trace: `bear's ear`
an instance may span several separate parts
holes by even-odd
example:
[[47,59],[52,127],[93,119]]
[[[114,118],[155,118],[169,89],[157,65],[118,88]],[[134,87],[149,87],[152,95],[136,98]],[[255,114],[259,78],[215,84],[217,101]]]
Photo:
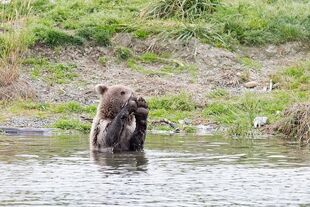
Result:
[[97,93],[101,95],[105,93],[107,91],[108,87],[102,84],[99,84],[95,86],[95,89]]

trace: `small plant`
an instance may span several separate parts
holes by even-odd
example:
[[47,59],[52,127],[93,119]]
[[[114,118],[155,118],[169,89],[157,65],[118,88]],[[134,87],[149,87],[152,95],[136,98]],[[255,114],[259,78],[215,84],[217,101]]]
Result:
[[139,29],[135,31],[134,34],[135,37],[143,40],[147,38],[148,36],[149,38],[150,32],[149,32],[145,30]]
[[101,65],[106,66],[107,61],[107,57],[103,56],[100,56],[98,59],[98,61]]
[[250,70],[249,69],[245,69],[245,71],[244,69],[240,75],[240,77],[239,77],[241,82],[246,82],[250,80]]

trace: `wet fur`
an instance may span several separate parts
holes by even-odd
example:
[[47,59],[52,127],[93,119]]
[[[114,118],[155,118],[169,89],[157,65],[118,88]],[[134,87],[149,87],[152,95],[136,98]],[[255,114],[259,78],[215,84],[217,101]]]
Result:
[[[97,92],[101,95],[100,102],[97,109],[97,113],[93,121],[90,136],[90,147],[92,151],[99,151],[103,152],[110,151],[114,152],[127,151],[141,151],[143,148],[146,132],[147,124],[147,113],[148,115],[147,104],[143,98],[136,99],[133,94],[132,90],[124,86],[115,86],[107,87],[103,85],[98,85],[96,88]],[[119,95],[121,91],[125,91],[125,95]]]

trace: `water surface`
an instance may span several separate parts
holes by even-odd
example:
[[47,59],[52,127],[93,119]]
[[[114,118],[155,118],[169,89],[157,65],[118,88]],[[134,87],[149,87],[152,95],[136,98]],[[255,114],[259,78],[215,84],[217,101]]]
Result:
[[88,145],[88,138],[75,136],[67,137],[24,137],[0,136],[0,206],[147,206],[310,206],[310,154],[309,147],[302,148],[293,143],[285,143],[278,139],[256,140],[252,142],[243,142],[212,136],[200,137],[148,136],[144,152],[140,153],[105,154],[94,154],[89,152]]

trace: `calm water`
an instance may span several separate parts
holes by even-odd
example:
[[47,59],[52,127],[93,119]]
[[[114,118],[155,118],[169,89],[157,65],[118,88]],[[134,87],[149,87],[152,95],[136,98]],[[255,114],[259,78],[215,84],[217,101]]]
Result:
[[252,143],[244,143],[218,137],[190,137],[148,136],[144,153],[104,154],[91,154],[88,149],[88,142],[87,137],[0,137],[0,206],[130,206],[294,206],[310,206],[310,152],[309,147],[301,148],[297,145],[284,143],[277,139],[263,140],[256,140]]

